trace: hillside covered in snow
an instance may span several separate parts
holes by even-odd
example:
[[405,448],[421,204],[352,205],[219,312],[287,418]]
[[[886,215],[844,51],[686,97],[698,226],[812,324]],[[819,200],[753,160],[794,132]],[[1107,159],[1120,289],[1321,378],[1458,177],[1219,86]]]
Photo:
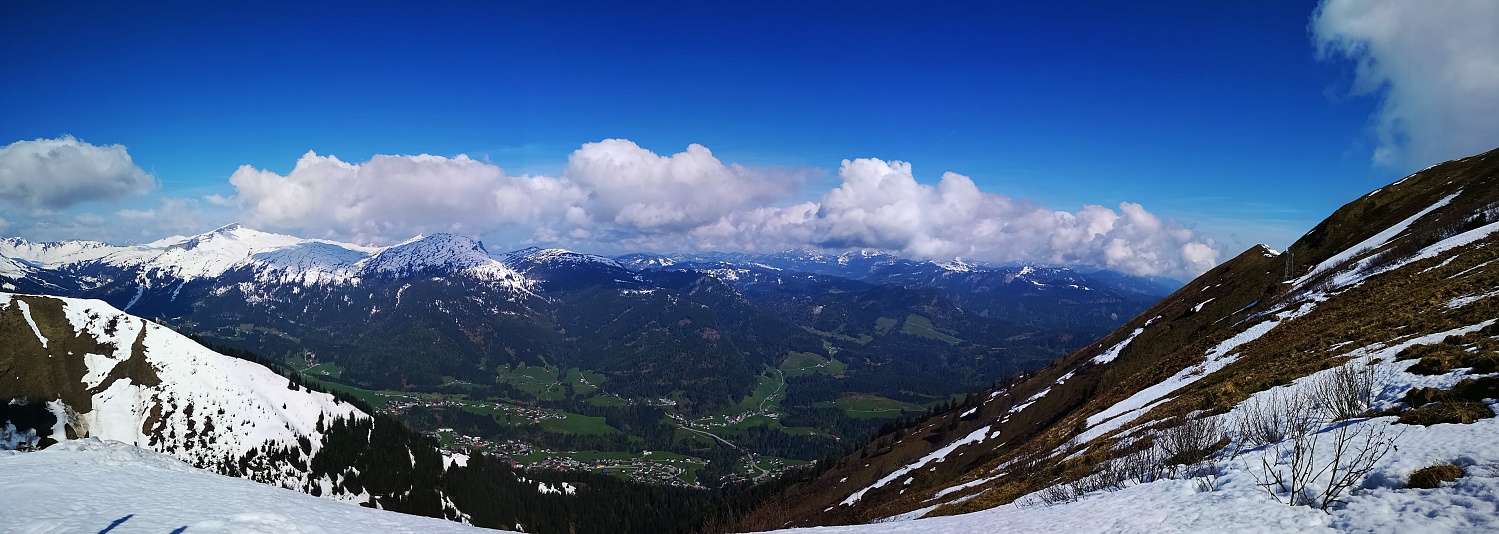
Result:
[[867,523],[861,526],[825,527],[811,532],[1153,531],[1494,531],[1499,500],[1499,421],[1499,325],[1499,155],[1498,151],[1436,165],[1347,204],[1282,253],[1258,246],[1211,270],[1101,340],[1033,374],[968,399],[930,417],[897,424],[818,478],[768,502],[737,524],[740,529]]

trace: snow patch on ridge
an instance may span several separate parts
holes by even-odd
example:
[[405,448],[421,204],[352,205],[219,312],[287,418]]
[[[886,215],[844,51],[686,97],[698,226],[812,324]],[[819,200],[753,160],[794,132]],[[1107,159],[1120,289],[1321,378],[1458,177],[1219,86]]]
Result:
[[1107,350],[1090,360],[1090,363],[1097,364],[1101,364],[1110,362],[1116,359],[1120,354],[1123,349],[1139,335],[1159,317],[1148,320],[1142,327],[1135,329],[1132,333],[1119,343],[1111,347]]
[[1407,229],[1415,222],[1435,210],[1445,206],[1463,192],[1459,190],[1406,219],[1325,260],[1321,262],[1307,274],[1294,280],[1294,286],[1298,287],[1320,274],[1344,264],[1349,260],[1359,255],[1384,245]]
[[842,505],[851,505],[862,499],[863,495],[869,491],[883,486],[913,471],[933,462],[942,462],[952,452],[962,446],[982,441],[985,439],[990,426],[984,426],[966,436],[930,453],[913,463],[903,467],[880,479],[871,485],[854,493],[840,503]]
[[40,341],[44,349],[48,347],[48,339],[41,333],[40,329],[31,314],[29,305],[24,300],[14,300],[15,305],[20,311],[33,332]]
[[1238,353],[1232,352],[1240,346],[1260,338],[1282,323],[1306,315],[1320,302],[1313,298],[1297,309],[1277,316],[1273,319],[1254,325],[1226,340],[1207,352],[1202,363],[1185,368],[1165,380],[1150,386],[1096,414],[1087,418],[1086,422],[1089,428],[1076,439],[1080,442],[1088,442],[1119,428],[1143,415],[1156,405],[1165,400],[1168,395],[1227,366],[1238,359]]

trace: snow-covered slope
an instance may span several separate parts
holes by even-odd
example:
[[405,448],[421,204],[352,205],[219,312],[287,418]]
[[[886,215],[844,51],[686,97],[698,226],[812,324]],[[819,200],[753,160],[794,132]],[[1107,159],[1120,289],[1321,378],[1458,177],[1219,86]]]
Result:
[[[1499,530],[1499,445],[1495,445],[1499,397],[1499,217],[1499,151],[1434,166],[1341,208],[1281,254],[1259,245],[1208,272],[1100,340],[1039,371],[881,438],[781,503],[801,525],[929,518],[904,527],[885,524],[849,531],[978,532],[1000,527],[1019,530],[1146,531],[1446,531]],[[1418,470],[1456,474],[1434,488],[1416,481]]]
[[614,260],[596,255],[579,253],[561,249],[542,249],[533,247],[505,254],[500,261],[527,279],[538,281],[546,289],[566,290],[597,285],[624,284],[633,285],[636,280],[636,274]]
[[337,419],[358,420],[369,416],[327,394],[294,387],[289,380],[257,364],[218,354],[169,329],[119,311],[100,301],[0,293],[0,333],[9,339],[0,355],[1,398],[8,402],[46,402],[57,421],[51,432],[40,428],[38,433],[54,440],[86,436],[115,440],[168,453],[199,467],[238,473],[296,488],[320,483],[290,464],[240,462],[242,458],[272,449],[297,448],[302,456],[315,456],[320,448],[324,429]]
[[392,278],[400,278],[421,275],[465,274],[479,279],[491,281],[513,289],[526,290],[530,282],[502,262],[491,257],[481,242],[468,237],[451,234],[434,234],[430,236],[421,236],[378,251],[362,263],[359,270],[364,276]]
[[[21,260],[34,265],[51,268],[98,259],[126,248],[93,241],[39,242],[33,242],[19,238],[0,238],[0,256]],[[184,238],[174,238],[179,241]]]
[[[1318,467],[1334,463],[1340,428],[1356,439],[1343,445],[1359,451],[1368,435],[1379,436],[1393,445],[1351,492],[1326,513],[1313,506],[1289,506],[1273,498],[1263,485],[1268,480],[1261,459],[1274,465],[1292,451],[1272,446],[1247,447],[1234,458],[1224,457],[1208,472],[1141,483],[1122,480],[1121,486],[1096,490],[1057,501],[1046,491],[1035,492],[1000,506],[963,515],[914,519],[935,510],[935,504],[872,524],[782,531],[812,534],[900,533],[1075,532],[1261,532],[1499,532],[1499,449],[1493,438],[1499,435],[1499,419],[1485,418],[1468,424],[1396,425],[1397,415],[1344,421],[1320,420],[1314,430],[1321,446],[1307,463]],[[1448,335],[1461,335],[1475,327],[1416,338],[1402,343],[1349,350],[1352,359],[1346,366],[1306,376],[1289,385],[1261,392],[1217,418],[1227,428],[1251,416],[1246,412],[1298,392],[1309,394],[1341,369],[1371,367],[1371,374],[1382,378],[1383,391],[1374,400],[1374,410],[1399,408],[1403,393],[1418,387],[1450,388],[1470,374],[1460,370],[1433,377],[1408,372],[1415,360],[1397,361],[1396,355],[1410,347],[1440,343]],[[1415,471],[1448,461],[1462,469],[1465,475],[1434,488],[1405,487]],[[1324,493],[1337,473],[1325,470],[1312,479],[1309,492]],[[1490,409],[1499,408],[1499,399],[1487,399]],[[1340,460],[1347,465],[1351,451]]]
[[86,439],[65,442],[37,453],[0,452],[0,477],[6,489],[0,492],[0,531],[31,533],[73,532],[300,533],[460,533],[497,532],[437,519],[401,514],[330,501],[292,491],[200,471],[175,459],[123,443]]

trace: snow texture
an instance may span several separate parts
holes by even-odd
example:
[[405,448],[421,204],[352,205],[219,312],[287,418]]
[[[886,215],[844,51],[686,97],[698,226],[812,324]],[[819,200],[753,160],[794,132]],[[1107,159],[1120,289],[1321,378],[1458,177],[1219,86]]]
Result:
[[1119,356],[1122,350],[1148,327],[1156,319],[1154,318],[1146,322],[1145,325],[1133,331],[1130,335],[1120,342],[1092,359],[1090,363],[1097,364],[1101,364],[1111,362]]
[[[489,254],[477,240],[445,233],[418,237],[390,247],[372,247],[263,232],[232,224],[198,236],[169,238],[146,244],[124,247],[86,241],[34,243],[18,238],[0,238],[0,277],[19,278],[32,271],[28,264],[52,268],[81,268],[96,264],[117,269],[135,269],[140,297],[148,288],[160,286],[162,280],[177,283],[178,291],[188,281],[216,278],[235,271],[250,271],[257,283],[299,284],[305,286],[359,284],[362,278],[374,276],[392,278],[422,275],[467,275],[518,291],[526,291],[533,283]],[[555,249],[540,252],[548,259],[563,261],[595,261],[618,266],[613,260]]]
[[851,505],[860,500],[866,492],[883,486],[903,476],[932,462],[943,462],[948,455],[959,447],[984,440],[990,427],[986,426],[972,432],[967,436],[930,453],[913,463],[903,467],[880,479],[868,487],[854,493],[839,504],[844,505]]
[[0,491],[0,531],[27,533],[106,532],[124,534],[139,532],[228,533],[340,533],[349,532],[392,533],[461,533],[498,532],[448,521],[361,507],[195,469],[173,458],[123,443],[92,438],[64,442],[33,454],[0,451],[0,480],[5,480],[5,491]]
[[1307,274],[1295,280],[1294,286],[1298,287],[1320,274],[1337,267],[1359,255],[1384,245],[1406,230],[1412,224],[1433,211],[1446,205],[1462,193],[1459,191],[1448,196],[1408,218],[1321,262]]
[[[318,419],[358,419],[368,417],[351,405],[338,402],[329,394],[291,388],[289,380],[258,364],[218,354],[165,327],[125,314],[100,301],[62,298],[63,312],[73,331],[62,334],[86,336],[97,340],[107,353],[53,353],[51,357],[80,359],[84,366],[83,385],[93,392],[91,410],[78,414],[72,424],[89,436],[170,451],[180,459],[198,465],[213,465],[226,457],[238,458],[250,450],[269,444],[294,445],[300,435],[310,438],[313,453],[321,446],[322,436],[316,427]],[[154,385],[139,384],[126,377],[105,383],[116,367],[136,357],[144,359],[161,383]],[[308,475],[280,465],[281,471],[261,474],[300,485]],[[28,307],[24,296],[0,294],[0,306]],[[149,433],[148,421],[162,431]],[[212,434],[191,429],[217,428]],[[33,322],[32,329],[42,338],[42,331]],[[339,497],[357,499],[357,494]]]
[[26,321],[33,332],[42,344],[43,348],[47,348],[48,344],[48,340],[41,332],[30,312],[29,306],[25,301],[6,299],[9,301],[14,302],[17,307],[22,313]]
[[[909,520],[931,511],[926,507],[876,524],[780,530],[787,534],[923,534],[1099,532],[1182,533],[1209,532],[1281,533],[1286,532],[1406,532],[1443,533],[1499,531],[1499,448],[1492,445],[1499,432],[1499,418],[1482,419],[1470,424],[1439,424],[1426,427],[1390,424],[1397,418],[1390,416],[1340,421],[1322,421],[1319,431],[1325,435],[1344,423],[1357,433],[1372,429],[1394,439],[1395,447],[1375,465],[1374,470],[1339,504],[1326,513],[1311,507],[1282,505],[1256,484],[1260,458],[1268,449],[1249,449],[1237,460],[1220,462],[1216,491],[1205,491],[1193,479],[1170,479],[1128,486],[1121,490],[1089,493],[1076,502],[1047,505],[1029,495],[1002,506],[968,514]],[[1350,350],[1346,366],[1374,365],[1372,373],[1383,381],[1373,409],[1391,407],[1412,387],[1448,388],[1464,377],[1464,369],[1433,377],[1405,372],[1416,360],[1396,361],[1394,356],[1410,345],[1439,343],[1449,335],[1461,335],[1495,323],[1490,320],[1474,325],[1426,335],[1387,346],[1380,344]],[[1448,461],[1465,469],[1465,476],[1432,489],[1404,488],[1412,471]],[[1261,402],[1299,388],[1310,388],[1329,369],[1254,395]],[[1226,423],[1243,416],[1243,405],[1220,417]],[[983,479],[943,490],[943,495],[988,481]],[[1318,464],[1327,463],[1330,445],[1317,449]],[[1311,487],[1320,492],[1327,482],[1319,479]],[[1490,408],[1499,408],[1499,402],[1488,398]]]

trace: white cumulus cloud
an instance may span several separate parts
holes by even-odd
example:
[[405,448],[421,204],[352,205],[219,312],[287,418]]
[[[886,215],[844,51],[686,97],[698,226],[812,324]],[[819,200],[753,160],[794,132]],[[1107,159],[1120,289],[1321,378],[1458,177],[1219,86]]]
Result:
[[765,168],[751,168],[735,164],[725,165],[704,146],[693,143],[683,152],[668,156],[660,156],[628,140],[610,139],[584,145],[571,155],[563,174],[565,179],[589,192],[587,200],[582,207],[592,220],[638,231],[681,231],[714,221],[726,213],[783,199],[799,189],[808,172]]
[[1313,16],[1311,28],[1320,57],[1348,59],[1354,64],[1354,94],[1379,96],[1381,100],[1373,122],[1379,142],[1373,160],[1384,165],[1417,166],[1482,152],[1499,146],[1499,2],[1476,0],[1324,0]]
[[[567,207],[583,200],[583,191],[555,177],[508,176],[500,167],[461,155],[451,158],[430,155],[408,156],[375,155],[369,162],[355,164],[310,152],[299,159],[294,169],[285,176],[243,165],[230,178],[247,224],[273,229],[298,230],[315,235],[367,242],[389,242],[431,232],[484,233],[507,224],[525,223],[566,212]],[[210,198],[210,202],[219,203],[226,199]]]
[[[1073,212],[1047,209],[1030,201],[984,191],[970,178],[949,171],[935,184],[918,183],[909,163],[871,159],[844,160],[839,171],[840,184],[820,193],[803,191],[816,170],[745,166],[719,161],[706,146],[694,145],[672,155],[659,155],[626,140],[614,139],[583,145],[572,153],[560,177],[508,175],[500,166],[462,156],[378,156],[356,164],[309,152],[285,175],[244,165],[228,179],[236,194],[195,199],[164,199],[152,208],[117,210],[111,226],[135,236],[154,226],[164,233],[194,233],[221,224],[231,217],[258,229],[384,245],[423,233],[452,232],[481,237],[502,247],[536,243],[600,252],[724,250],[771,252],[812,245],[830,250],[879,249],[914,258],[944,260],[960,257],[988,261],[1028,261],[1052,264],[1087,264],[1137,274],[1187,277],[1215,266],[1221,247],[1178,222],[1161,218],[1128,201],[1114,208],[1090,205]],[[99,223],[75,220],[54,224],[53,234]]]
[[862,248],[888,250],[910,257],[929,259],[969,258],[990,261],[1027,261],[1056,264],[1089,264],[1136,274],[1192,277],[1214,266],[1220,251],[1213,240],[1200,237],[1179,222],[1163,220],[1134,203],[1122,203],[1117,211],[1093,204],[1075,212],[1049,210],[1028,201],[981,191],[968,176],[947,172],[936,185],[921,184],[913,176],[911,164],[874,159],[844,160],[840,172],[843,184],[823,195],[820,201],[781,208],[760,208],[732,213],[691,232],[692,244],[700,248],[731,248],[766,251],[809,244],[832,249]]
[[158,186],[155,177],[136,166],[123,145],[96,146],[69,136],[16,142],[0,148],[0,200],[36,212],[57,211],[85,201],[114,200],[151,191]]

